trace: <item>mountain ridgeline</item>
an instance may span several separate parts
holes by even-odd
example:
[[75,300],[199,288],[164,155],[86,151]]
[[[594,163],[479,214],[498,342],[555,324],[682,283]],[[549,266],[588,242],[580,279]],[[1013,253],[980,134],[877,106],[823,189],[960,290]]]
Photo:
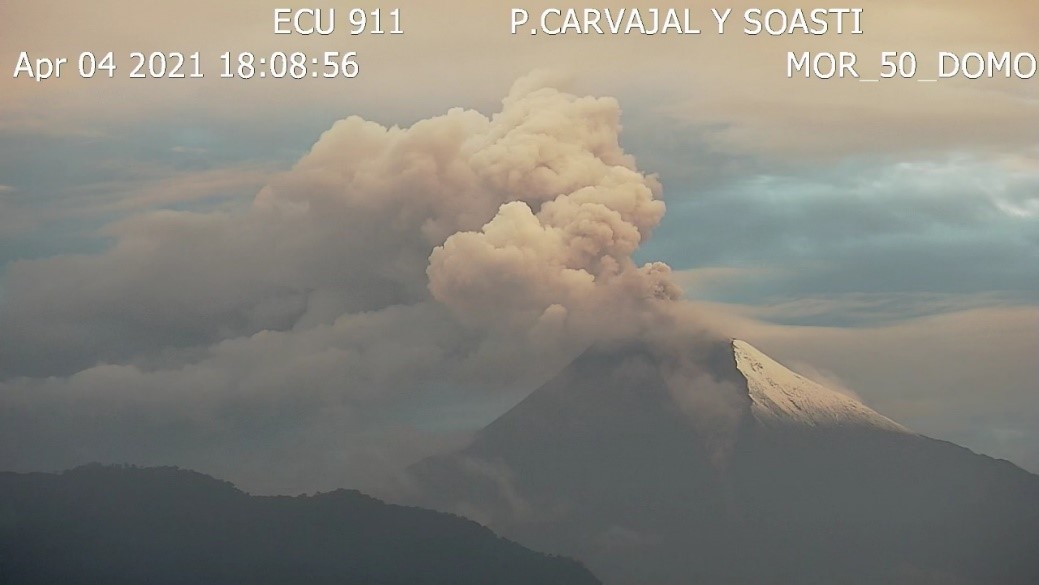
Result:
[[423,584],[588,585],[600,583],[575,561],[538,554],[501,538],[471,521],[427,510],[386,504],[358,492],[341,490],[307,497],[255,497],[208,476],[173,468],[131,468],[90,465],[57,475],[0,473],[0,585],[150,584],[155,585],[262,585],[266,584],[407,585]]
[[522,402],[480,431],[464,449],[419,462],[410,469],[412,503],[465,516],[483,524],[431,510],[386,504],[352,490],[296,497],[255,497],[205,475],[171,468],[82,467],[59,475],[0,473],[0,585],[173,584],[580,585],[604,582],[610,585],[791,585],[1036,585],[1039,577],[1039,476],[952,444],[919,435],[852,398],[797,375],[742,341],[681,352],[669,344],[636,343],[592,348]]
[[[721,343],[709,378],[699,381],[735,415],[726,429],[700,425],[669,375],[668,353],[646,344],[591,349],[548,383],[487,427],[459,452],[426,460],[412,467],[420,504],[471,516],[521,544],[578,558],[607,583],[620,585],[763,584],[1035,585],[1039,580],[1039,478],[1005,461],[978,455],[953,444],[918,435],[853,399],[793,373],[744,342]],[[698,406],[713,407],[708,397],[700,396]]]

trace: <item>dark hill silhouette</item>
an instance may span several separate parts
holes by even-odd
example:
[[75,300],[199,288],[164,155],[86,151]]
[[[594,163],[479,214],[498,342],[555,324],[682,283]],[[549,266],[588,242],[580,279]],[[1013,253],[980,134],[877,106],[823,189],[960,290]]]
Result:
[[287,497],[252,497],[229,484],[195,472],[171,468],[143,468],[90,465],[59,474],[0,473],[0,582],[4,585],[152,584],[259,585],[269,584],[446,585],[579,585],[599,582],[575,561],[539,554],[499,537],[486,528],[462,518],[418,508],[390,505],[355,491],[342,490],[311,496]]

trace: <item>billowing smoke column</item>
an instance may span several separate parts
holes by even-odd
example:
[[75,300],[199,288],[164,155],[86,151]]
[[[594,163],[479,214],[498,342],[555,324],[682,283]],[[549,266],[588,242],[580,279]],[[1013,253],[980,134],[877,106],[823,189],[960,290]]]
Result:
[[[457,109],[406,128],[388,128],[353,116],[335,124],[292,169],[271,180],[244,212],[157,212],[130,218],[108,229],[117,242],[101,255],[59,257],[13,264],[6,273],[0,316],[0,454],[0,468],[62,467],[84,459],[150,461],[143,444],[163,453],[159,461],[198,466],[247,481],[248,471],[236,471],[244,445],[269,444],[269,452],[257,455],[256,475],[269,474],[271,458],[291,459],[295,475],[306,475],[297,453],[306,448],[314,470],[336,465],[364,471],[364,462],[406,459],[415,453],[366,453],[351,433],[364,433],[365,444],[393,425],[379,422],[444,387],[498,390],[539,379],[592,345],[639,340],[657,349],[667,364],[677,398],[706,429],[717,426],[715,391],[700,395],[697,380],[720,378],[701,363],[695,348],[718,337],[703,331],[661,262],[638,266],[631,257],[665,213],[657,180],[641,171],[619,145],[619,105],[611,98],[576,97],[552,88],[553,79],[537,73],[517,82],[495,116]],[[144,419],[163,429],[136,443],[132,434],[147,432]],[[412,445],[412,428],[405,439],[391,438],[381,444]],[[226,459],[214,447],[229,444]]]
[[658,262],[637,266],[631,256],[659,222],[664,212],[656,179],[639,171],[619,146],[619,109],[612,99],[577,99],[549,88],[538,88],[521,81],[505,101],[505,110],[493,119],[489,139],[496,142],[474,158],[501,157],[509,151],[512,164],[521,161],[524,171],[502,187],[509,199],[479,231],[456,232],[433,251],[427,271],[432,297],[450,308],[462,322],[488,328],[518,327],[528,329],[541,344],[579,346],[639,342],[657,355],[670,393],[704,437],[717,463],[722,464],[747,406],[747,396],[735,389],[731,355],[717,352],[720,339],[698,324],[692,308],[680,300],[681,290],[671,281],[669,266]]
[[[487,178],[509,200],[498,208],[493,218],[478,230],[454,233],[433,251],[427,271],[430,290],[436,300],[450,307],[461,320],[490,326],[507,325],[533,326],[545,331],[587,332],[593,338],[606,333],[598,327],[615,327],[613,334],[631,333],[630,328],[639,326],[640,314],[655,302],[677,299],[681,291],[669,280],[669,268],[660,262],[637,267],[630,256],[661,219],[665,206],[656,197],[660,187],[654,178],[639,172],[618,144],[619,108],[611,99],[576,98],[549,88],[538,88],[521,81],[505,101],[504,111],[493,118],[483,146],[471,159],[479,168],[493,171]],[[603,313],[614,315],[613,323],[604,324]],[[508,173],[493,172],[507,167]]]

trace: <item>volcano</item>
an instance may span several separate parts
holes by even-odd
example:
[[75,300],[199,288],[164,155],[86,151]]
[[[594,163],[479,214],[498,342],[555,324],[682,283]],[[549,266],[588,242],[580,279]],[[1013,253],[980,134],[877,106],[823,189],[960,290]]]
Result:
[[699,348],[698,376],[675,376],[675,355],[649,342],[591,348],[542,387],[485,428],[463,450],[419,462],[410,469],[420,504],[470,517],[533,549],[578,558],[609,585],[673,585],[698,583],[857,584],[1039,584],[1039,478],[1007,462],[980,455],[953,444],[919,435],[854,399],[794,373],[745,342],[736,340]]

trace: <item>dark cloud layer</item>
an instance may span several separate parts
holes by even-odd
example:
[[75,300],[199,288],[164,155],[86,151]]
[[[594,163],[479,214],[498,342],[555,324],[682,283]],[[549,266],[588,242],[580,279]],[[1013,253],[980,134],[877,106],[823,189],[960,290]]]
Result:
[[669,190],[669,212],[653,240],[639,254],[663,259],[677,269],[727,266],[753,270],[726,287],[724,279],[696,291],[711,298],[752,303],[773,302],[828,295],[929,293],[977,294],[995,291],[1018,302],[1039,302],[1039,272],[1033,268],[1039,263],[1039,169],[1033,156],[1003,156],[982,157],[962,156],[912,162],[878,161],[848,162],[835,167],[756,176],[736,180],[689,195],[680,188]]

